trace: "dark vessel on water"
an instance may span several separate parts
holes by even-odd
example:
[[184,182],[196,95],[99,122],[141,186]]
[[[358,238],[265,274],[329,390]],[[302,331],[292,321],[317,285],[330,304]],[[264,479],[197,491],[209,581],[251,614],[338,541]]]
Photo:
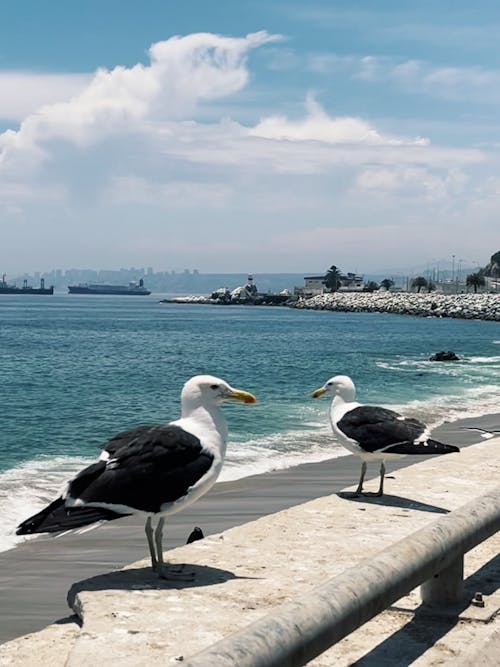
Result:
[[0,282],[0,295],[5,294],[52,295],[54,291],[54,287],[52,286],[48,288],[45,287],[44,278],[41,279],[39,288],[35,288],[27,284],[27,279],[23,280],[23,286],[19,287],[7,283],[5,279],[5,275],[4,273]]
[[131,282],[127,285],[117,285],[97,283],[86,283],[72,286],[68,286],[69,294],[112,295],[149,295],[152,293],[144,287],[143,279],[140,279],[139,282]]

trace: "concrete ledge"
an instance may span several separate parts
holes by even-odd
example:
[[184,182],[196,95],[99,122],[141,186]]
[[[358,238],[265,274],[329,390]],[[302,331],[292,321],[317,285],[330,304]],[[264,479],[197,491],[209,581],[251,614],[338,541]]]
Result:
[[0,667],[40,667],[44,665],[52,667],[65,667],[74,644],[80,634],[80,626],[76,619],[68,619],[64,622],[53,624],[39,632],[26,635],[15,640],[0,645]]
[[[122,570],[76,583],[69,592],[68,601],[82,621],[82,627],[52,626],[43,631],[0,646],[0,665],[39,665],[45,663],[29,661],[29,655],[36,656],[56,643],[60,662],[52,658],[46,664],[74,667],[106,661],[125,667],[175,664],[272,611],[276,606],[338,574],[371,555],[498,485],[500,474],[500,438],[464,448],[460,454],[433,458],[398,471],[387,486],[388,494],[381,499],[369,498],[349,500],[336,495],[326,496],[224,532],[168,553],[171,561],[188,564],[187,568],[196,572],[195,581],[173,587],[171,582],[159,582],[146,561],[140,561]],[[321,667],[356,664],[367,666],[459,664],[459,660],[472,660],[499,629],[498,617],[489,623],[443,618],[425,618],[419,611],[418,591],[413,592],[309,664]],[[464,560],[470,595],[479,589],[487,596],[496,590],[500,577],[500,541],[497,535],[468,553]]]
[[469,667],[473,664],[476,667],[498,667],[500,652],[500,623],[497,622],[495,627],[492,631],[479,651],[471,656],[470,651],[468,656],[462,657],[457,663],[457,667]]

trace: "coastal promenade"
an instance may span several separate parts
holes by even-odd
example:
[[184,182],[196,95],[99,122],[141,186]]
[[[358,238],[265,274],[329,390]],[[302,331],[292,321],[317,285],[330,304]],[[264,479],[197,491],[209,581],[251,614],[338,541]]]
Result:
[[384,292],[362,293],[347,293],[338,292],[318,295],[308,299],[300,300],[289,306],[301,309],[328,310],[346,312],[384,312],[394,314],[428,317],[442,317],[462,319],[475,319],[500,321],[500,294],[468,294],[446,295],[434,293],[400,293]]
[[[382,498],[348,499],[335,492],[210,536],[201,541],[170,551],[169,556],[174,563],[186,563],[196,575],[193,582],[177,583],[158,581],[145,559],[119,570],[80,581],[71,586],[67,600],[76,617],[0,646],[0,666],[31,667],[42,665],[77,667],[106,663],[129,667],[185,663],[198,652],[268,614],[287,601],[363,562],[365,559],[497,487],[500,479],[500,438],[494,438],[463,448],[459,454],[432,458],[395,471],[387,481],[387,494]],[[481,611],[464,603],[461,615],[429,614],[422,609],[417,589],[308,664],[318,667],[347,667],[354,663],[362,667],[436,667],[440,665],[493,667],[500,636],[498,585],[500,577],[500,541],[497,534],[465,555],[466,600],[480,590],[486,606]]]

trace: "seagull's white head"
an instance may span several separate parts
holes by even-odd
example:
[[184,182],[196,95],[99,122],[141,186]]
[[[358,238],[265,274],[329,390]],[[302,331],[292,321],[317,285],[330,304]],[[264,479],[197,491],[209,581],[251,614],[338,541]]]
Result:
[[256,399],[254,395],[248,392],[231,387],[228,383],[221,379],[214,376],[206,375],[199,375],[193,377],[185,383],[181,393],[181,401],[183,409],[193,409],[200,406],[208,407],[217,406],[228,400],[233,400],[245,403],[257,403]]
[[338,396],[346,402],[350,402],[354,400],[355,396],[355,386],[350,377],[343,375],[338,375],[331,378],[320,388],[314,391],[312,395],[315,399],[325,394],[329,394],[333,398]]

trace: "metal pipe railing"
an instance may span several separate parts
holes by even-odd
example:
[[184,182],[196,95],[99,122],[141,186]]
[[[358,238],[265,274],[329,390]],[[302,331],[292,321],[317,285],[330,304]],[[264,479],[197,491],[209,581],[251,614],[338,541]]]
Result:
[[[321,585],[279,607],[275,611],[234,634],[209,647],[186,661],[186,667],[300,667],[319,655],[418,586],[450,568],[453,573],[457,571],[456,564],[466,552],[491,536],[500,529],[500,486],[494,490],[452,512]],[[438,597],[430,595],[434,603]]]

